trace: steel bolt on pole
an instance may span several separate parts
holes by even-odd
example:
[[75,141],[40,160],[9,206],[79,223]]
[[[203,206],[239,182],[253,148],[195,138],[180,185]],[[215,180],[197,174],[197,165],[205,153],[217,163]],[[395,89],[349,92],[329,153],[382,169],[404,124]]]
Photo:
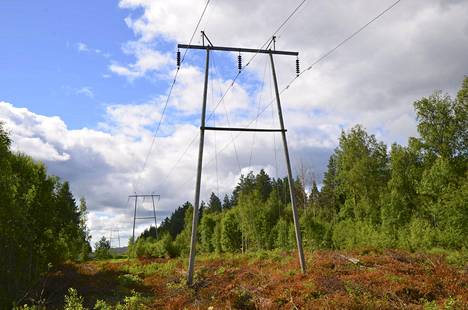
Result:
[[200,138],[198,160],[197,177],[196,182],[195,197],[193,209],[193,215],[191,237],[191,241],[189,261],[189,265],[187,279],[187,283],[190,287],[193,282],[194,261],[196,252],[197,230],[198,219],[199,215],[198,213],[200,196],[201,178],[203,159],[203,155],[205,127],[206,109],[207,97],[207,93],[209,70],[209,63],[210,49],[206,47],[206,56],[205,77],[204,82],[203,103],[201,119]]

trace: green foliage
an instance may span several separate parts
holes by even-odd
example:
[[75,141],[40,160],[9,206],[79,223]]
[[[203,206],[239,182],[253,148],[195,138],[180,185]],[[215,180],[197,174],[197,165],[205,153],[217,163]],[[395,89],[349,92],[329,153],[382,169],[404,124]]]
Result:
[[91,237],[90,231],[87,226],[87,216],[88,214],[86,201],[84,197],[80,198],[79,213],[79,230],[82,236],[80,237],[86,242],[82,242],[81,247],[79,251],[79,255],[78,259],[81,261],[84,261],[88,259],[92,249],[90,245]]
[[127,287],[131,287],[136,285],[140,285],[142,282],[142,281],[137,275],[131,274],[122,274],[124,275],[119,275],[118,280],[120,285]]
[[236,252],[240,251],[242,245],[242,241],[240,225],[238,214],[236,209],[231,209],[224,213],[222,220],[221,231],[221,240],[222,250],[226,252]]
[[434,159],[437,155],[447,159],[452,159],[459,156],[468,156],[467,131],[467,108],[468,106],[466,98],[466,79],[465,77],[464,87],[459,94],[459,98],[454,100],[447,94],[444,95],[440,92],[436,92],[430,96],[415,102],[414,104],[418,119],[418,131],[421,136],[422,148],[429,153],[426,155]]
[[375,223],[380,222],[380,207],[379,202],[380,194],[388,179],[388,173],[387,164],[388,162],[385,144],[377,141],[374,135],[368,135],[361,126],[354,126],[347,134],[342,131],[339,146],[335,152],[336,156],[336,177],[338,184],[336,191],[341,195],[344,200],[340,214],[342,218],[350,217],[360,220],[369,219]]
[[131,296],[128,296],[124,298],[124,300],[123,304],[120,304],[120,303],[115,306],[115,310],[139,310],[148,309],[145,304],[147,301],[142,295],[134,291],[133,291]]
[[[307,194],[305,180],[297,179],[293,181],[294,194],[298,204],[302,237],[305,247],[350,249],[369,246],[377,248],[398,247],[414,251],[435,248],[465,254],[468,245],[468,76],[455,99],[437,92],[414,103],[418,124],[419,138],[410,137],[407,146],[393,144],[388,151],[386,145],[359,125],[341,133],[338,146],[330,157],[322,183],[318,185],[315,181],[310,185],[311,190]],[[262,169],[257,175],[252,172],[241,176],[231,195],[225,195],[223,202],[212,192],[207,208],[201,208],[198,234],[199,248],[204,252],[247,252],[268,250],[273,248],[294,249],[296,244],[295,230],[293,224],[288,179],[273,179]],[[187,255],[190,238],[192,209],[187,203],[183,209],[178,209],[164,224],[166,228],[177,219],[178,223],[177,234],[172,236],[175,247],[183,255]],[[148,250],[138,250],[137,256],[146,255]],[[167,253],[167,247],[162,247],[162,253]],[[452,255],[454,261],[461,259]]]
[[83,310],[87,309],[83,306],[84,298],[78,294],[77,290],[73,288],[69,288],[68,291],[67,295],[65,295],[64,302],[64,310]]
[[[123,303],[118,303],[114,306],[113,306],[102,300],[97,300],[93,309],[98,310],[136,310],[149,309],[146,305],[148,302],[148,300],[138,293],[132,290],[132,295],[128,296],[124,298]],[[75,288],[69,288],[68,292],[65,298],[64,310],[84,310],[88,309],[83,306],[84,300],[78,293]],[[23,308],[26,309],[34,309],[32,308]]]
[[222,210],[222,205],[221,201],[217,195],[213,193],[212,192],[208,203],[207,213],[208,212],[213,212],[211,213],[221,212]]
[[130,244],[128,252],[130,257],[164,258],[165,257],[170,258],[177,257],[181,254],[181,250],[176,242],[172,240],[170,234],[166,233],[158,239],[152,238],[138,238],[136,242],[132,244]]
[[312,248],[326,248],[330,247],[331,243],[331,226],[325,222],[321,220],[316,216],[313,216],[312,210],[307,210],[310,212],[304,212],[300,219],[302,230],[303,242],[304,246]]
[[281,217],[276,224],[274,229],[276,237],[275,244],[276,247],[282,249],[288,249],[292,248],[293,245],[290,239],[290,226],[293,226]]
[[[181,233],[184,228],[185,224],[185,219],[188,209],[193,207],[188,201],[181,206],[176,209],[171,215],[172,216],[165,218],[158,228],[158,235],[161,235],[165,233],[169,233],[174,240],[177,235]],[[152,236],[156,238],[156,235]]]
[[104,301],[102,300],[97,300],[94,307],[95,310],[113,310],[113,307]]
[[201,238],[201,249],[206,252],[213,252],[215,249],[215,242],[214,235],[215,229],[217,222],[217,217],[215,214],[207,213],[202,217],[199,227]]
[[110,242],[111,241],[107,240],[103,235],[99,241],[95,243],[95,257],[98,259],[107,259],[111,257],[110,250]]
[[89,232],[85,231],[86,223],[85,212],[81,213],[72,194],[68,182],[62,182],[56,177],[47,175],[46,167],[41,163],[35,162],[29,157],[23,154],[14,153],[10,151],[10,139],[0,123],[0,254],[0,308],[5,309],[11,307],[13,302],[24,295],[29,286],[36,282],[40,275],[50,268],[67,260],[73,260],[86,259],[83,250],[89,249]]

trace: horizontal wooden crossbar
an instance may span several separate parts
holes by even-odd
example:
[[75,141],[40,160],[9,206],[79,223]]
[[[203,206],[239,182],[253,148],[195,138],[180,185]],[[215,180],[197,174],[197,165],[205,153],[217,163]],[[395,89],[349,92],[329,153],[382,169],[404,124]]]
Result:
[[142,219],[152,219],[156,218],[153,216],[151,217],[136,217],[135,219],[141,220]]
[[138,195],[130,195],[127,197],[133,198],[138,197],[136,198],[141,197],[160,197],[160,195],[152,194],[141,195],[137,194]]
[[288,130],[284,129],[285,130],[279,129],[268,129],[262,128],[264,129],[254,128],[247,128],[227,127],[200,127],[200,129],[218,131],[237,131],[256,132],[285,132]]
[[279,55],[298,56],[299,54],[298,52],[286,51],[274,50],[268,49],[242,48],[233,47],[217,46],[212,46],[194,45],[182,44],[178,44],[178,48],[189,49],[213,50],[218,51],[229,51],[234,52],[253,53],[272,54]]

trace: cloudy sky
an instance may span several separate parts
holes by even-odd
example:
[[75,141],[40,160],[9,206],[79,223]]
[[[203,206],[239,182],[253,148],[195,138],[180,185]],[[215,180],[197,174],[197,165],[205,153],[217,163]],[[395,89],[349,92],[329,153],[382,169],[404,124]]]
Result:
[[[76,197],[86,196],[90,212],[89,223],[94,240],[118,227],[124,244],[131,233],[132,219],[132,202],[128,202],[127,195],[136,192],[161,194],[157,217],[165,217],[181,203],[193,200],[205,54],[201,51],[189,50],[180,70],[157,137],[153,140],[176,69],[175,57],[177,43],[188,43],[206,3],[202,0],[41,1],[1,0],[0,5],[0,118],[14,141],[13,148],[46,163],[51,173],[69,181]],[[275,58],[280,89],[285,89],[281,96],[294,173],[306,171],[309,178],[320,180],[341,131],[359,123],[389,145],[394,142],[405,144],[409,136],[416,135],[416,122],[412,102],[439,89],[454,95],[468,69],[468,0],[402,0],[397,5],[286,88],[295,75],[295,57],[279,56]],[[237,71],[237,53],[214,52],[211,57],[208,103],[209,125],[226,126],[278,127],[270,67],[267,56],[258,54],[230,88]],[[344,1],[307,0],[278,33],[277,49],[298,51],[302,69],[306,68],[390,5],[396,0],[373,1],[369,0]],[[241,173],[264,168],[273,176],[284,176],[284,160],[279,137],[271,134],[208,133],[206,137],[202,191],[202,199],[206,200],[211,192],[223,194],[231,191]],[[199,31],[204,29],[213,44],[258,48],[269,38],[301,1],[247,1],[211,0],[192,43],[201,44]],[[141,202],[139,215],[147,215],[151,207],[149,201]],[[137,233],[149,226],[150,222],[139,222]],[[253,55],[243,54],[244,64]]]

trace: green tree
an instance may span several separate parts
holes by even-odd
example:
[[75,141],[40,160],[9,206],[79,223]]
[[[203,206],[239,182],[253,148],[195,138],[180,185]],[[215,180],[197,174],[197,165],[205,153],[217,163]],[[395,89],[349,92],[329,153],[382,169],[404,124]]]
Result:
[[337,177],[337,157],[336,153],[331,155],[328,162],[327,169],[324,175],[323,185],[321,191],[319,195],[319,201],[320,211],[319,216],[328,221],[333,221],[339,212],[341,206],[344,201],[344,195],[339,196],[338,189],[339,183]]
[[223,214],[221,228],[221,238],[222,250],[226,252],[236,252],[240,251],[242,244],[242,233],[240,227],[239,218],[238,214],[237,209],[231,209]]
[[98,259],[107,259],[111,257],[110,250],[110,242],[111,241],[107,240],[103,235],[99,241],[95,243],[95,257]]
[[200,244],[202,250],[206,252],[213,252],[215,249],[215,241],[214,239],[215,227],[217,223],[216,219],[217,217],[215,214],[207,213],[202,218],[200,222],[199,229],[201,237]]
[[338,183],[337,191],[344,199],[344,203],[340,212],[342,217],[353,217],[360,220],[367,219],[374,223],[380,223],[380,194],[386,185],[388,178],[388,162],[385,144],[377,141],[374,135],[368,135],[361,126],[354,126],[348,133],[342,132],[339,142],[339,146],[336,152],[337,156],[336,167],[337,171],[336,176]]
[[467,134],[468,128],[468,123],[467,112],[468,106],[466,98],[466,78],[464,85],[458,96],[457,100],[453,100],[449,95],[436,92],[432,95],[421,99],[414,103],[418,121],[418,131],[422,139],[420,139],[423,150],[427,152],[428,159],[432,161],[438,156],[450,159],[460,156],[466,157],[468,154]]
[[254,182],[255,184],[254,189],[260,194],[260,198],[262,201],[266,201],[270,195],[272,188],[271,180],[269,176],[265,171],[264,169],[261,169],[259,173],[255,176],[255,180]]
[[401,227],[408,224],[415,212],[418,212],[419,201],[417,191],[418,181],[422,175],[421,166],[418,159],[418,153],[409,148],[404,147],[394,143],[391,148],[390,157],[390,178],[387,184],[387,190],[383,195],[384,202],[382,208],[382,221],[387,233],[396,238]]
[[291,224],[282,218],[280,218],[277,222],[274,229],[275,231],[276,238],[275,239],[275,245],[277,248],[286,249],[292,248],[292,244],[293,244],[290,239],[290,235],[289,233]]
[[223,199],[223,203],[222,206],[223,210],[227,210],[232,208],[233,206],[232,201],[226,193]]
[[78,260],[81,248],[84,243],[84,219],[80,222],[80,216],[79,211],[67,182],[62,182],[56,177],[48,175],[44,164],[36,162],[26,155],[10,151],[10,139],[0,123],[0,252],[0,272],[2,280],[0,282],[0,308],[9,309],[14,300],[25,294],[31,284],[35,282],[52,265],[56,265],[68,260]]
[[80,197],[79,214],[79,231],[81,234],[81,248],[79,256],[79,260],[88,260],[89,254],[93,251],[90,245],[91,237],[90,231],[87,226],[87,217],[88,213],[86,201],[84,197]]
[[214,193],[212,191],[208,204],[207,211],[214,213],[223,211],[222,210],[222,206],[221,201],[218,196]]
[[188,209],[192,208],[191,203],[187,201],[181,206],[177,208],[171,215],[171,216],[164,219],[158,228],[158,235],[161,235],[167,232],[170,234],[173,239],[175,239],[177,235],[181,233],[184,228],[185,224],[185,219],[186,213]]

